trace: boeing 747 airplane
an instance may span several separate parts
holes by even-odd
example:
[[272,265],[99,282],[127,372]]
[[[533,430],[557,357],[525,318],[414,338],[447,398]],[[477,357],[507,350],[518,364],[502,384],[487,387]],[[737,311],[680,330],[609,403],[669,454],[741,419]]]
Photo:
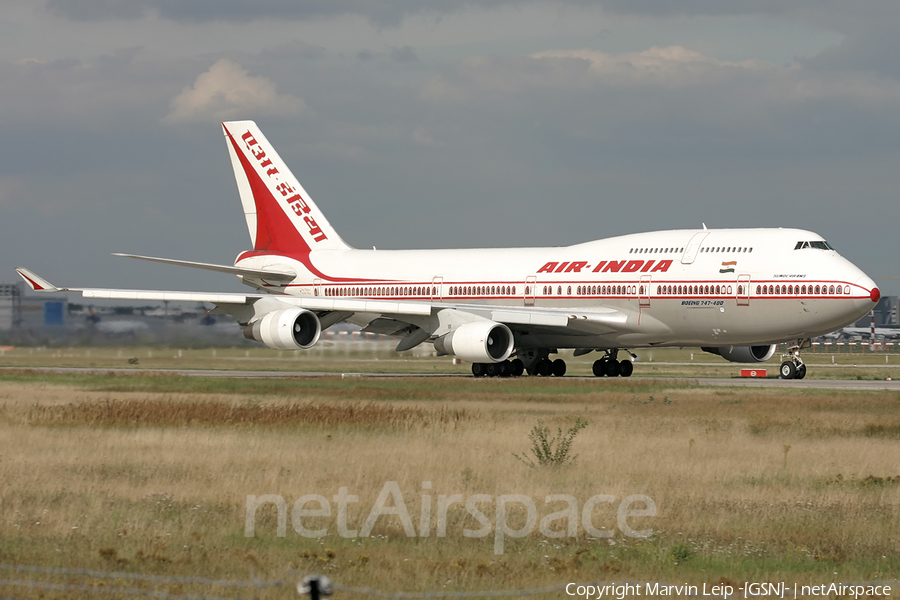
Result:
[[782,378],[803,378],[807,371],[799,353],[813,337],[839,329],[868,313],[881,296],[873,280],[834,250],[819,234],[797,229],[719,229],[673,230],[634,234],[554,248],[414,250],[359,250],[346,245],[253,121],[222,123],[253,248],[240,253],[232,266],[132,255],[121,256],[232,274],[256,291],[247,294],[105,289],[59,288],[25,268],[16,269],[33,289],[42,292],[80,292],[84,298],[215,303],[215,312],[232,314],[247,337],[279,350],[302,350],[316,345],[322,330],[343,321],[361,325],[365,331],[398,337],[398,352],[429,342],[440,355],[452,355],[471,363],[474,376],[520,375],[563,376],[567,363],[549,358],[561,349],[574,349],[576,355],[601,352],[592,369],[594,376],[631,376],[635,348],[696,346],[735,362],[762,362],[771,359],[779,342],[791,342],[780,368]]

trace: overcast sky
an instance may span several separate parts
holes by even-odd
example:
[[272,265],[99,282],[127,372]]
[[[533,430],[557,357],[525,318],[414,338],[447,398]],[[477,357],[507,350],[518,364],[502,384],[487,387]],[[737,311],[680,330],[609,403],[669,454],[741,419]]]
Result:
[[[228,119],[255,119],[342,236],[353,246],[386,248],[565,245],[626,233],[669,228],[775,226],[811,228],[873,277],[899,276],[897,241],[900,210],[900,7],[896,0],[734,0],[631,0],[532,2],[494,0],[4,0],[0,22],[0,281],[18,281],[12,268],[25,265],[60,285],[237,291],[244,288],[231,277],[110,257],[116,251],[230,264],[250,243],[219,122]],[[900,281],[879,280],[884,293],[900,294]]]

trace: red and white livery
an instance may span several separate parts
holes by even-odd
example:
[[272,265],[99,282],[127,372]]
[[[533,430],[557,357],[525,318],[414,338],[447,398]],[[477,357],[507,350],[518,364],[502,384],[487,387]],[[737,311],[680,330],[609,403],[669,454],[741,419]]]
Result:
[[344,242],[253,121],[222,123],[252,244],[231,266],[130,255],[123,256],[233,274],[256,291],[247,294],[101,289],[58,288],[25,268],[16,269],[34,290],[45,292],[79,292],[86,298],[214,302],[217,311],[233,315],[249,337],[276,349],[306,349],[316,344],[322,330],[341,321],[356,323],[368,331],[399,337],[398,352],[430,341],[438,352],[472,362],[474,375],[565,375],[565,361],[549,359],[560,349],[574,349],[577,356],[597,351],[603,355],[592,364],[596,376],[631,376],[633,364],[618,357],[640,347],[696,346],[736,362],[762,362],[772,357],[777,342],[794,342],[781,366],[782,378],[803,377],[807,371],[798,353],[812,338],[838,329],[863,317],[880,297],[873,280],[831,248],[819,234],[797,229],[672,230],[627,235],[557,248],[414,250],[358,250]]

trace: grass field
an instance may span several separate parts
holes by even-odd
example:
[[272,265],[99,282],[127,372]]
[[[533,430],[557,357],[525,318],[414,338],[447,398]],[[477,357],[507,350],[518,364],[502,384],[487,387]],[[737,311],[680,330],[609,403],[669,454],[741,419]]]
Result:
[[[187,377],[165,374],[46,374],[24,370],[0,372],[0,563],[209,578],[290,580],[321,572],[343,585],[400,591],[518,589],[588,581],[741,582],[745,580],[807,582],[895,579],[900,569],[900,393],[706,389],[690,378],[679,383],[632,380],[421,378],[384,379],[356,378],[238,379]],[[69,575],[6,574],[0,576],[90,586],[90,592],[41,590],[41,597],[122,597],[115,585],[183,594],[250,595],[210,585],[115,580]],[[571,427],[579,417],[589,423],[573,440],[574,465],[532,468],[514,456],[530,453],[529,433],[540,419],[552,430]],[[410,538],[400,516],[385,514],[375,519],[368,536],[339,536],[338,496],[342,487],[359,501],[347,504],[346,527],[361,530],[380,494],[389,494],[388,509],[402,496],[414,530]],[[630,537],[617,519],[618,503],[635,493],[652,499],[656,516],[630,516],[624,522],[632,530],[653,530],[648,537]],[[254,537],[246,537],[248,495],[282,497],[286,508],[284,536],[279,536],[277,504],[264,503],[253,513]],[[439,496],[469,499],[478,493],[490,497],[474,504],[491,526],[484,537],[466,537],[464,530],[486,529],[460,501],[441,508]],[[162,369],[177,363],[203,366],[210,350],[155,357]],[[405,359],[402,369],[462,369],[443,359]],[[333,511],[327,516],[306,516],[291,509],[321,509],[317,501],[294,507],[299,497],[321,495]],[[535,504],[536,522],[529,530],[525,503],[510,501],[498,516],[499,497],[516,493]],[[588,523],[610,538],[588,535],[581,510],[597,494],[609,495],[589,510]],[[294,597],[291,588],[253,590],[254,598]],[[567,501],[544,502],[549,495],[571,495],[576,512],[559,516]],[[6,596],[37,596],[27,588],[0,585]],[[299,534],[302,528],[328,530],[320,539]],[[105,367],[122,358],[90,356]],[[503,523],[525,536],[501,535]],[[64,351],[46,362],[65,364]],[[438,536],[442,509],[446,536]],[[859,369],[868,379],[874,369]]]

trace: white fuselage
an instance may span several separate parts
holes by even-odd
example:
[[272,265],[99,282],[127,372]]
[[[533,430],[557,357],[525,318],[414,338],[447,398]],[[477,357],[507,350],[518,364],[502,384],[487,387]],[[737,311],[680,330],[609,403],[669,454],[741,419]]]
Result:
[[[523,306],[563,308],[586,311],[614,309],[627,318],[614,330],[568,335],[534,331],[516,341],[518,347],[606,348],[659,346],[750,345],[808,338],[838,329],[869,312],[877,299],[874,281],[832,249],[822,249],[824,242],[819,234],[795,229],[664,230],[628,235],[565,247],[533,248],[432,250],[326,250],[295,257],[265,252],[247,252],[239,256],[235,266],[262,269],[289,269],[299,274],[291,283],[274,285],[244,278],[245,283],[276,293],[309,296],[436,301],[452,305]],[[816,242],[820,247],[797,248],[799,242]],[[365,323],[365,315],[357,315],[355,321]]]

